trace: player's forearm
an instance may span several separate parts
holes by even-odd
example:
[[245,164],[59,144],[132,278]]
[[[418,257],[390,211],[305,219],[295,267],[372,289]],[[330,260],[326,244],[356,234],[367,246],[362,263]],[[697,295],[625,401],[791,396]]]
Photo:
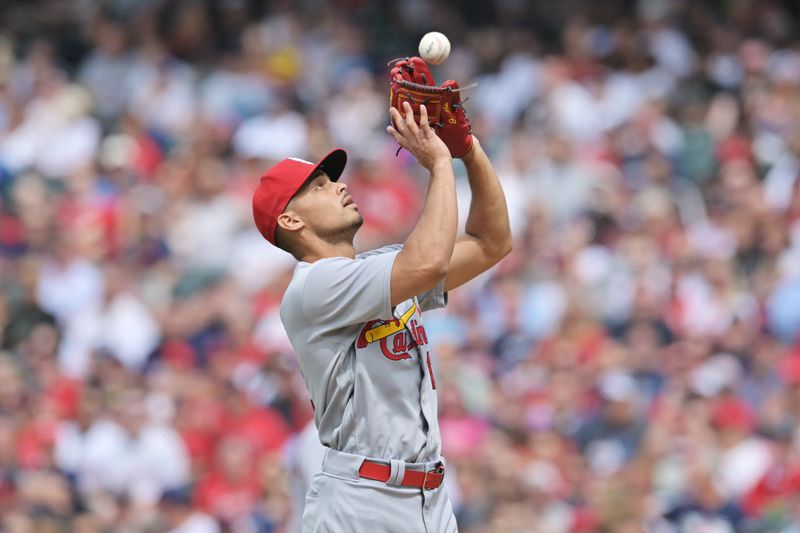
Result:
[[469,212],[465,227],[466,233],[480,241],[483,248],[498,256],[504,256],[511,250],[512,240],[507,205],[504,193],[498,177],[488,157],[483,150],[476,138],[473,149],[462,159],[467,169],[472,196]]
[[452,164],[449,160],[444,160],[432,167],[427,195],[422,213],[415,227],[404,243],[404,252],[418,256],[421,264],[432,263],[435,268],[439,268],[445,271],[453,251],[457,229],[457,209],[455,185]]

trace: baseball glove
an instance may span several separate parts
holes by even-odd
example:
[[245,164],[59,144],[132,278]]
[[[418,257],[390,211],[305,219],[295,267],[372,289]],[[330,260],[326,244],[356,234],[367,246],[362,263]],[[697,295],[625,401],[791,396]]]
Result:
[[420,105],[424,104],[428,114],[429,123],[449,149],[453,158],[463,158],[473,147],[473,138],[471,132],[471,125],[467,117],[462,104],[460,94],[461,89],[456,81],[448,80],[438,87],[425,61],[418,56],[393,61],[388,64],[393,67],[390,74],[390,105],[401,111],[403,101],[408,101],[418,123],[420,119]]

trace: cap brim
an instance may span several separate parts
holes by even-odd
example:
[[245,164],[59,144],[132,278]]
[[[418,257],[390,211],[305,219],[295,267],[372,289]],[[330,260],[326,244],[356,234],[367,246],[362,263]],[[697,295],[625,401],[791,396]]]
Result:
[[318,170],[324,171],[331,181],[338,181],[346,165],[347,159],[347,154],[343,149],[337,148],[328,153],[326,156],[321,159],[311,174],[312,174]]

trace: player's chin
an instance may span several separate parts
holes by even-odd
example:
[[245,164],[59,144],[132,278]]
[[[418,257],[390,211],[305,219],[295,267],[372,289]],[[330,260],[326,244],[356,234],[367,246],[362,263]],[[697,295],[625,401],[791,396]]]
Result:
[[351,227],[355,230],[359,229],[363,224],[364,220],[360,213],[356,212],[356,216],[353,221],[351,225]]

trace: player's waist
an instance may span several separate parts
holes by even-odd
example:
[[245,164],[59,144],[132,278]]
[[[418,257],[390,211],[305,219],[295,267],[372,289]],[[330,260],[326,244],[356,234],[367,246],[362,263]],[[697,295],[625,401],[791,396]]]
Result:
[[445,473],[445,459],[441,457],[435,461],[412,463],[399,460],[392,460],[376,459],[327,448],[322,464],[322,471],[332,475],[355,480],[362,478],[384,482],[388,485],[421,488],[427,490],[432,490],[437,488],[442,484]]

